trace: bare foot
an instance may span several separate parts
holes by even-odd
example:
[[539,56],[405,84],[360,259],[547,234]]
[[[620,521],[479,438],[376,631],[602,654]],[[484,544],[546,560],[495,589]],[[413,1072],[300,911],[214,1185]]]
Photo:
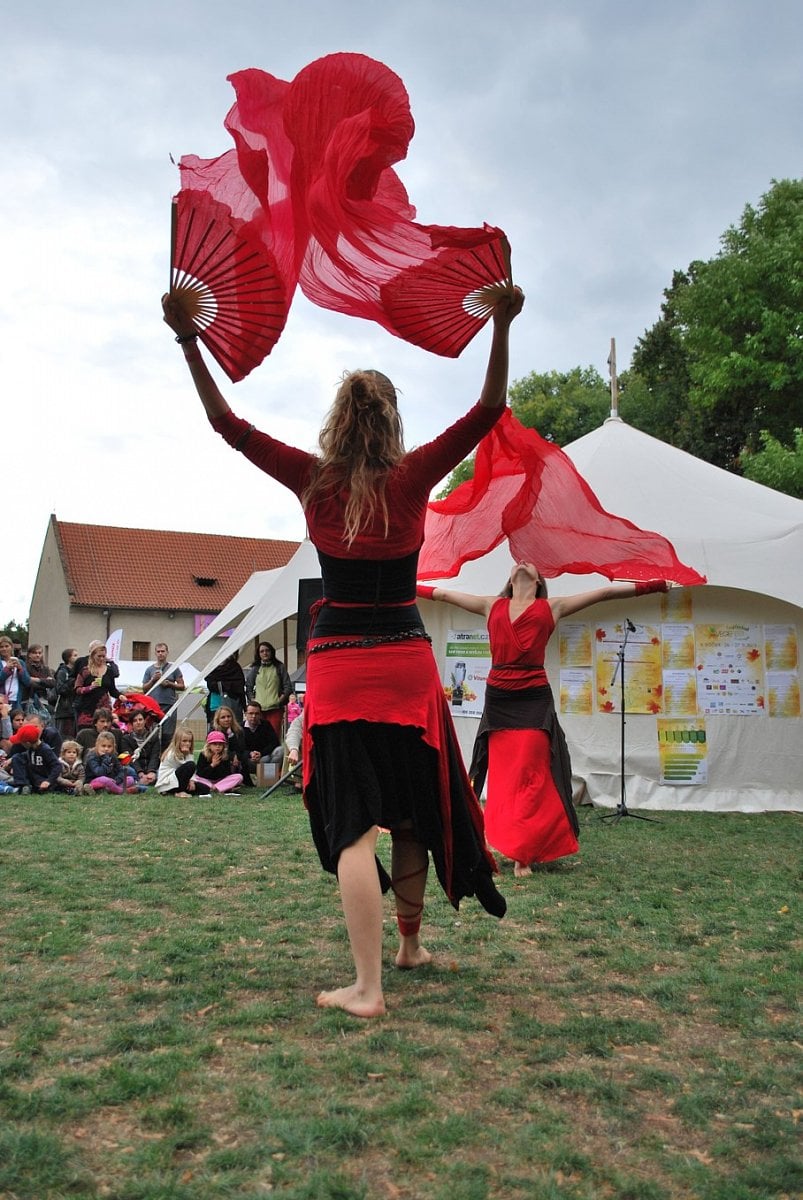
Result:
[[432,954],[419,944],[410,944],[414,939],[402,939],[395,961],[396,966],[400,969],[408,970],[432,963]]
[[365,1018],[371,1018],[384,1015],[386,1011],[384,1001],[381,992],[375,995],[369,995],[365,993],[355,984],[350,986],[320,993],[317,998],[317,1006],[327,1008],[339,1008],[355,1016]]
[[532,875],[531,867],[527,864],[516,862],[514,864],[514,877],[519,878],[526,877]]

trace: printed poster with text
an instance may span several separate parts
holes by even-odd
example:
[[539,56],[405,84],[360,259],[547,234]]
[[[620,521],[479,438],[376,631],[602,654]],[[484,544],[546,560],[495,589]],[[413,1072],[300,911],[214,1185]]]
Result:
[[796,629],[794,625],[767,624],[764,628],[764,646],[768,713],[770,717],[793,718],[801,716],[800,682],[798,673],[799,657]]
[[485,688],[491,664],[488,630],[449,630],[447,636],[443,682],[444,689],[453,717],[480,717],[484,708]]
[[[663,690],[662,673],[661,640],[657,626],[639,624],[628,636],[624,657],[624,697],[626,713],[659,714],[663,709],[662,696]],[[623,623],[616,621],[598,627],[595,633],[596,645],[596,683],[598,712],[621,712],[621,675],[619,667],[619,653],[625,636]]]
[[689,623],[664,623],[661,628],[662,646],[663,711],[668,716],[676,717],[695,716],[697,712],[697,674],[695,664],[694,626]]
[[561,621],[559,627],[559,658],[560,662],[559,701],[560,713],[565,714],[592,716],[594,709],[593,644],[591,627],[588,623]]
[[698,710],[705,715],[763,715],[765,711],[761,646],[763,642],[761,626],[734,622],[695,626],[697,668]]
[[705,723],[700,720],[685,721],[658,718],[657,729],[660,769],[660,783],[672,785],[693,785],[707,783],[707,747]]

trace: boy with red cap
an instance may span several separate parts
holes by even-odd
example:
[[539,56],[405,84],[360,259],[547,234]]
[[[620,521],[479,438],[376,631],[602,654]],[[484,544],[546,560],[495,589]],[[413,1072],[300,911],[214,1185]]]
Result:
[[13,746],[21,746],[20,750],[12,755],[11,759],[15,789],[24,794],[47,792],[54,788],[60,772],[60,760],[51,747],[42,741],[42,729],[38,724],[26,722],[22,724],[10,739]]

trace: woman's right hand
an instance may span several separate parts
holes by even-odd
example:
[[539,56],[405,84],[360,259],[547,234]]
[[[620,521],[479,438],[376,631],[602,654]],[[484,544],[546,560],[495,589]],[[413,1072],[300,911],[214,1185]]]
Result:
[[501,294],[493,309],[493,321],[496,326],[508,327],[517,316],[521,313],[525,299],[524,292],[515,284],[512,289]]
[[186,337],[196,334],[197,330],[178,297],[172,293],[166,293],[162,297],[163,318],[165,322],[177,336]]

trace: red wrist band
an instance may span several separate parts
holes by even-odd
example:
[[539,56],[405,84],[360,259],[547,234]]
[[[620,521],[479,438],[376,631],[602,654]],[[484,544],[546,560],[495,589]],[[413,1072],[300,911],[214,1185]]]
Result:
[[433,600],[434,596],[435,587],[430,585],[417,584],[416,589],[416,594],[418,598],[421,598]]
[[635,596],[639,596],[651,593],[664,592],[668,591],[668,584],[666,580],[660,579],[656,579],[648,581],[635,583]]

